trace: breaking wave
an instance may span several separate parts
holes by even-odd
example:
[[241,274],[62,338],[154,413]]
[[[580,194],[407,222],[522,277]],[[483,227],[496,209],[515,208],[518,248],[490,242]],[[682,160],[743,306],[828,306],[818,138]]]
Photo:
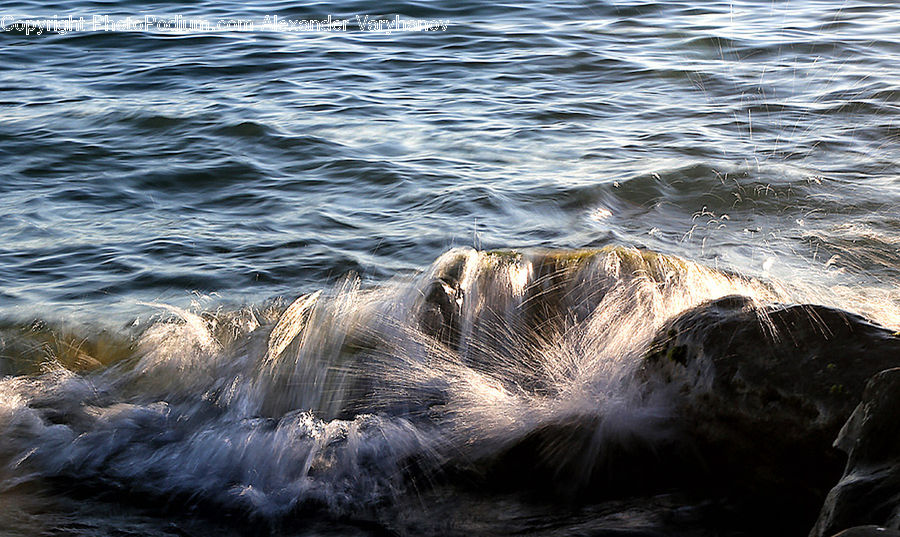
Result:
[[453,479],[494,479],[507,458],[527,456],[535,474],[518,480],[534,486],[539,479],[558,480],[574,492],[591,485],[611,486],[610,471],[622,445],[654,445],[664,440],[672,407],[666,389],[650,390],[634,375],[654,335],[666,320],[709,299],[740,293],[762,303],[782,299],[775,287],[668,256],[624,247],[584,251],[447,251],[423,274],[367,290],[352,276],[333,288],[303,295],[286,307],[277,303],[233,311],[197,312],[152,303],[164,316],[130,334],[99,333],[88,336],[40,324],[4,327],[2,366],[7,376],[0,381],[0,423],[3,490],[42,480],[76,482],[83,486],[229,510],[265,518],[283,517],[306,505],[319,505],[334,513],[352,514]]

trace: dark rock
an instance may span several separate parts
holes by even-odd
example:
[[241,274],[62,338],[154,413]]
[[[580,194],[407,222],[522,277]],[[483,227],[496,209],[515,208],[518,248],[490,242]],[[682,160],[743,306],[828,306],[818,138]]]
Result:
[[[612,287],[639,278],[669,286],[698,267],[682,259],[649,251],[609,245],[599,249],[561,250],[500,250],[481,252],[465,249],[455,249],[445,254],[435,263],[419,291],[422,297],[418,309],[419,328],[426,334],[455,349],[461,344],[461,326],[465,321],[477,329],[467,337],[477,337],[478,328],[488,331],[485,341],[491,341],[508,329],[490,330],[500,324],[509,324],[525,337],[544,337],[555,334],[588,318]],[[518,284],[522,288],[513,291]]]
[[805,532],[812,524],[829,488],[839,479],[845,456],[831,444],[858,402],[868,378],[879,371],[900,364],[900,339],[884,328],[853,314],[826,307],[811,305],[757,305],[749,298],[733,296],[707,302],[676,317],[659,331],[639,373],[652,389],[676,389],[683,434],[696,448],[706,467],[698,469],[698,487],[721,486],[729,493],[742,496],[746,506],[765,506],[776,521],[781,508]]
[[[760,305],[747,297],[733,296],[707,302],[670,320],[657,334],[638,374],[652,395],[672,394],[676,410],[674,420],[662,415],[659,428],[668,434],[662,439],[627,438],[603,444],[603,453],[597,456],[565,458],[558,453],[589,453],[598,423],[590,416],[561,423],[546,423],[513,442],[493,462],[494,472],[509,477],[500,482],[587,483],[592,491],[625,491],[639,495],[664,490],[691,490],[701,496],[723,494],[735,501],[758,528],[783,527],[782,535],[794,535],[809,532],[827,494],[840,477],[847,457],[831,443],[860,400],[866,381],[877,372],[900,365],[900,336],[859,316],[821,305]],[[459,353],[468,366],[491,375],[499,365],[540,358],[519,350],[535,347],[587,319],[609,291],[627,287],[636,278],[675,290],[696,267],[680,259],[638,250],[611,247],[598,250],[497,252],[451,251],[439,260],[417,290],[421,295],[416,312],[422,334]],[[539,377],[512,374],[540,370],[540,362],[514,371],[494,376],[537,395],[552,393]]]
[[833,537],[900,537],[900,531],[885,528],[876,526],[859,526],[842,531]]
[[436,339],[447,345],[455,344],[459,336],[459,326],[460,304],[462,300],[462,292],[457,281],[442,279],[437,279],[429,284],[424,295],[424,301],[421,307],[420,316],[420,327],[424,333],[431,335]]
[[863,399],[843,428],[835,444],[839,448],[848,452],[849,456],[844,474],[839,482],[829,493],[814,529],[810,534],[815,537],[826,536],[844,528],[865,524],[878,524],[895,528],[900,522],[900,425],[897,420],[897,410],[900,406],[900,368],[882,371],[871,379],[865,389]]
[[695,456],[687,447],[661,435],[647,438],[634,434],[621,434],[598,441],[597,435],[601,426],[600,417],[583,416],[538,427],[505,449],[496,453],[492,459],[480,462],[486,463],[486,482],[501,489],[529,490],[537,497],[549,497],[556,501],[607,501],[613,499],[655,494],[678,489],[693,478],[695,465],[684,464]]

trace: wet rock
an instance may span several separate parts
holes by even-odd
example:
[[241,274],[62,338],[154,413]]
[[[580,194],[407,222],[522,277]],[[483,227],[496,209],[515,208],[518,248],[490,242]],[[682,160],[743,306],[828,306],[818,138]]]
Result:
[[859,526],[842,531],[833,537],[900,537],[900,531],[885,528],[876,526]]
[[[900,425],[897,420],[897,410],[900,406],[900,369],[895,368],[884,371],[874,376],[867,385],[861,402],[843,428],[835,445],[849,454],[843,477],[829,493],[811,536],[816,537],[826,536],[844,528],[865,524],[878,524],[894,528],[900,527]],[[887,535],[883,533],[871,532],[858,535]]]
[[650,387],[674,390],[685,440],[694,445],[705,467],[698,469],[698,487],[719,487],[742,498],[745,506],[765,506],[774,521],[781,515],[792,517],[798,531],[808,532],[826,494],[840,476],[846,457],[831,444],[858,402],[868,378],[879,371],[900,364],[900,340],[888,330],[854,314],[816,305],[757,305],[749,298],[733,296],[707,302],[672,319],[659,331],[639,372]]
[[420,330],[447,345],[456,346],[460,333],[460,318],[463,294],[460,283],[470,256],[464,251],[452,251],[442,257],[436,265],[430,279],[422,293],[424,298],[420,305],[418,314]]
[[420,327],[423,332],[448,345],[455,343],[459,336],[459,312],[462,293],[456,281],[443,279],[439,279],[430,283],[426,289],[424,301],[420,313]]
[[[869,376],[900,363],[900,337],[856,315],[823,306],[759,304],[746,297],[732,296],[704,303],[671,319],[655,337],[639,374],[653,394],[672,394],[677,418],[665,414],[652,429],[666,432],[663,438],[626,437],[602,442],[602,452],[595,455],[597,423],[593,414],[565,421],[540,423],[516,439],[490,465],[503,482],[551,484],[557,482],[581,491],[643,494],[688,489],[708,498],[721,492],[735,498],[743,513],[768,528],[787,516],[791,522],[782,534],[808,533],[829,489],[839,480],[846,456],[831,443],[859,401]],[[541,370],[541,354],[524,352],[590,318],[606,296],[625,301],[643,299],[637,288],[665,305],[704,284],[705,293],[717,293],[723,285],[768,297],[766,287],[668,256],[638,250],[613,247],[596,250],[566,251],[495,251],[454,250],[441,257],[420,285],[417,312],[420,331],[459,354],[466,365],[521,390],[541,396],[552,394],[553,385],[534,375],[517,374]],[[511,371],[496,369],[504,364],[522,365]],[[584,456],[566,457],[558,454],[577,453]]]
[[482,325],[491,333],[484,340],[490,341],[508,330],[490,331],[491,327],[507,323],[525,337],[544,337],[555,334],[588,318],[612,287],[639,278],[662,285],[670,285],[693,272],[704,271],[710,274],[715,272],[676,257],[638,249],[615,246],[596,249],[564,250],[498,250],[483,252],[467,249],[453,249],[437,260],[420,291],[422,298],[418,311],[419,327],[424,333],[453,348],[460,347],[464,324],[475,326]]
[[[685,463],[693,458],[693,453],[683,445],[672,441],[663,434],[649,438],[633,434],[624,434],[599,441],[598,434],[602,426],[599,418],[584,416],[545,425],[534,430],[487,461],[487,483],[494,484],[500,489],[528,490],[537,497],[550,497],[557,501],[607,501],[613,499],[657,494],[663,491],[676,490],[693,479],[695,465]],[[661,430],[667,424],[659,423]]]

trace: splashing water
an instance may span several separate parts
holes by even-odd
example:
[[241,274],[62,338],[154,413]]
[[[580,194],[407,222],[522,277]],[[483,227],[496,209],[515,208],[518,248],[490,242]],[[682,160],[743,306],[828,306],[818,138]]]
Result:
[[613,248],[570,252],[480,252],[462,248],[446,252],[424,275],[366,291],[357,279],[349,278],[330,291],[301,296],[278,317],[250,311],[229,315],[198,314],[165,306],[175,317],[152,325],[139,336],[132,356],[92,373],[80,374],[57,364],[38,376],[9,377],[0,381],[0,428],[3,432],[4,489],[37,479],[65,479],[160,497],[175,497],[265,517],[280,517],[310,502],[349,513],[407,492],[409,471],[433,473],[449,467],[471,468],[500,455],[536,432],[572,422],[589,431],[585,437],[547,436],[537,450],[542,464],[559,472],[574,468],[585,481],[603,461],[608,443],[634,437],[650,443],[665,431],[657,426],[672,412],[665,393],[646,393],[632,376],[651,338],[666,319],[708,299],[739,293],[763,302],[782,298],[770,286],[709,269],[680,259],[631,249]]

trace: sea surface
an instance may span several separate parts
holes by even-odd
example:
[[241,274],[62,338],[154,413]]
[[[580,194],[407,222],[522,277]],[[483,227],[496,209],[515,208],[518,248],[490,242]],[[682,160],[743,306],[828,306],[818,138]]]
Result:
[[[514,489],[488,494],[451,474],[487,459],[575,408],[646,432],[666,404],[634,403],[627,378],[654,329],[676,313],[707,299],[739,292],[763,301],[819,303],[855,312],[896,330],[900,325],[900,5],[865,1],[461,2],[406,1],[238,2],[21,1],[0,2],[0,525],[5,535],[706,535],[706,505],[667,496],[582,502],[522,499]],[[518,391],[525,335],[478,328],[488,312],[509,322],[533,280],[533,252],[607,248],[604,271],[638,251],[666,255],[685,274],[652,287],[654,300],[624,285],[617,302],[571,318],[590,341],[559,339],[557,353],[526,353],[534,360],[557,361],[532,383],[553,388]],[[461,269],[457,295],[471,340],[438,352],[420,329],[432,282]],[[324,20],[348,20],[342,31],[272,25],[272,21]],[[71,18],[84,27],[49,31],[22,21]],[[363,405],[355,381],[391,386]],[[430,31],[391,28],[398,21],[429,21]],[[519,256],[508,267],[487,253],[497,249]],[[580,491],[585,484],[563,481],[558,489]]]

